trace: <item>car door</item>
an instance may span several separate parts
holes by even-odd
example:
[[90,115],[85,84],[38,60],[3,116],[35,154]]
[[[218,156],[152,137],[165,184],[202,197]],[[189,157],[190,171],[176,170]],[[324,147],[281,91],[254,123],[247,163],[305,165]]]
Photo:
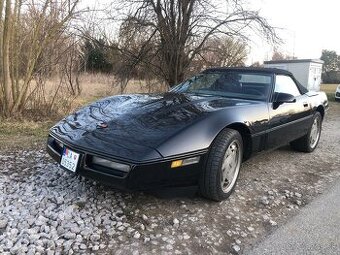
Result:
[[[286,144],[306,134],[311,120],[311,106],[308,99],[308,96],[300,92],[294,80],[291,76],[278,74],[275,77],[274,93],[269,106],[269,121],[268,125],[267,148],[275,148]],[[275,96],[279,93],[284,93],[292,95],[295,97],[295,101],[278,105],[275,102]]]

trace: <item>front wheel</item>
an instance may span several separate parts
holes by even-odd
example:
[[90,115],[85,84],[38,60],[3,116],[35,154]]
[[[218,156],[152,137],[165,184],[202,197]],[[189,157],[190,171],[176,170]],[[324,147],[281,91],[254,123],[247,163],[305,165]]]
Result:
[[229,197],[235,187],[238,177],[243,155],[243,142],[240,133],[235,130],[229,129],[224,129],[216,138],[212,145],[207,159],[206,166],[200,180],[200,192],[205,197],[217,201],[221,201]]
[[313,122],[311,127],[306,135],[290,143],[293,149],[304,152],[313,152],[317,146],[319,142],[321,134],[322,124],[322,117],[320,113],[316,112],[313,117]]

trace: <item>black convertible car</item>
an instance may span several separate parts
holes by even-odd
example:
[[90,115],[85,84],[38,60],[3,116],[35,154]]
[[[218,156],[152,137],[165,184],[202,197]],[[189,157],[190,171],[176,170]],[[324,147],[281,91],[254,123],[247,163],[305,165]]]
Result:
[[279,147],[289,143],[294,149],[305,152],[311,152],[317,147],[320,137],[322,123],[328,104],[326,95],[321,92],[309,92],[297,82],[290,72],[277,69],[253,68],[216,68],[207,70],[180,84],[164,94],[145,94],[123,95],[108,97],[88,105],[62,120],[50,129],[47,147],[48,153],[64,168],[83,176],[94,179],[121,189],[132,190],[158,189],[165,187],[193,186],[198,185],[201,194],[210,199],[218,201],[225,199],[231,194],[236,183],[242,161],[259,152]]

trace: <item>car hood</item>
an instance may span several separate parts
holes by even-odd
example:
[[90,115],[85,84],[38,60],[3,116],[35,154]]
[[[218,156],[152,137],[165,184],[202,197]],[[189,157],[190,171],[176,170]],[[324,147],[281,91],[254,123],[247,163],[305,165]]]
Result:
[[163,94],[139,94],[115,96],[102,99],[87,106],[70,115],[62,120],[51,129],[51,133],[55,136],[68,143],[119,157],[137,161],[150,160],[162,157],[162,153],[156,150],[160,145],[184,129],[194,124],[213,112],[228,108],[252,104],[256,104],[256,101],[242,100],[211,96],[202,96],[168,92]]

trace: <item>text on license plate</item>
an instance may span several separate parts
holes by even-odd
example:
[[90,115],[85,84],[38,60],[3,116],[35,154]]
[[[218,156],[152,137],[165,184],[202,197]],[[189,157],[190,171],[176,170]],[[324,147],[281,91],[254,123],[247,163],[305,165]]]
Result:
[[79,159],[79,154],[65,147],[64,147],[62,156],[60,164],[67,169],[73,172],[76,172],[77,167]]

